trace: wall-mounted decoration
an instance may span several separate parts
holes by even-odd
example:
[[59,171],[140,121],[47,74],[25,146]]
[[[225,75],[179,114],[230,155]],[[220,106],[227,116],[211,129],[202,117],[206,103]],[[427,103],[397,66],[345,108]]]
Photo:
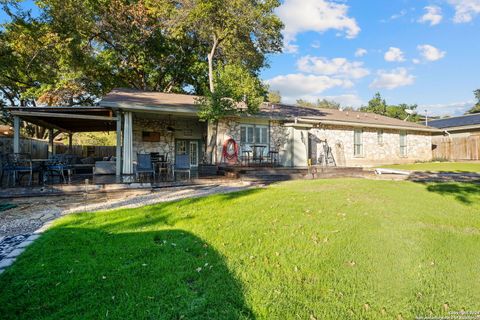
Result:
[[160,132],[149,132],[143,131],[142,134],[142,141],[147,142],[160,142],[161,138],[161,136]]

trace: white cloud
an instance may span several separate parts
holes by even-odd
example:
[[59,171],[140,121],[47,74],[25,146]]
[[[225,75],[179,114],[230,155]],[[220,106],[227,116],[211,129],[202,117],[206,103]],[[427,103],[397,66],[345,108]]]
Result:
[[373,88],[377,88],[394,89],[398,87],[407,86],[413,84],[415,81],[415,77],[409,74],[406,68],[397,68],[390,71],[380,70],[377,72],[377,76],[371,84],[370,87]]
[[360,79],[370,74],[369,70],[363,67],[363,62],[354,61],[352,62],[344,58],[339,58],[329,59],[322,57],[308,56],[304,56],[297,61],[298,70],[306,73],[310,73],[318,75],[323,75],[334,76],[337,78],[341,78]]
[[318,41],[314,41],[311,45],[312,48],[316,49],[320,48],[320,42]]
[[388,51],[385,53],[384,58],[386,61],[391,62],[401,62],[405,61],[404,54],[401,49],[394,47],[390,47]]
[[279,90],[284,101],[290,103],[299,98],[318,96],[326,90],[336,87],[343,87],[348,88],[353,86],[353,83],[347,79],[340,79],[327,76],[307,75],[299,73],[295,74],[280,75],[266,81],[266,82],[272,90]]
[[412,59],[412,62],[415,64],[420,64],[421,62],[421,60],[419,59],[414,58],[416,59]]
[[285,25],[284,32],[286,47],[296,40],[296,36],[301,33],[310,31],[319,32],[324,32],[332,29],[344,32],[347,38],[355,38],[361,30],[355,19],[347,16],[349,6],[325,0],[285,0],[283,4],[275,11]]
[[416,46],[424,60],[429,61],[436,61],[441,59],[446,55],[446,51],[442,51],[435,47],[430,45],[425,44],[425,45]]
[[357,49],[355,53],[355,57],[361,57],[365,56],[368,52],[367,50],[363,48],[358,48],[360,49]]
[[471,101],[457,102],[445,104],[441,104],[421,105],[417,109],[420,114],[424,115],[426,109],[429,116],[456,116],[463,115],[467,111],[473,107],[476,101]]
[[436,6],[427,6],[424,8],[426,12],[418,21],[421,23],[430,23],[430,27],[438,24],[442,21],[443,17],[442,14],[442,10],[440,7]]
[[408,11],[405,9],[402,10],[397,14],[392,15],[390,18],[390,20],[395,20],[405,16],[406,15]]
[[448,0],[449,3],[454,7],[455,11],[455,15],[453,21],[456,23],[466,23],[472,21],[474,17],[480,13],[480,0]]

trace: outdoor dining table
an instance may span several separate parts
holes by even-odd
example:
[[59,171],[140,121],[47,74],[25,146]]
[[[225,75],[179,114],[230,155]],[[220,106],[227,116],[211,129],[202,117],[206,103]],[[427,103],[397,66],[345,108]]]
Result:
[[254,163],[257,159],[259,162],[260,165],[264,159],[264,151],[267,147],[267,145],[251,145],[251,147],[253,150],[253,159]]
[[166,175],[167,179],[172,176],[173,168],[172,170],[173,163],[172,165],[171,161],[157,161],[153,164],[157,166],[157,168],[156,168],[160,175],[162,171],[166,170]]

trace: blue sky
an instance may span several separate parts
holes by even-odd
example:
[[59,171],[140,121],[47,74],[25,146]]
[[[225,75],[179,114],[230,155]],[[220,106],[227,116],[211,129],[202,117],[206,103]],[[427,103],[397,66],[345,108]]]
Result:
[[480,43],[478,39],[480,31],[480,0],[351,0],[347,1],[319,0],[285,0],[277,12],[285,24],[285,53],[270,56],[270,68],[263,71],[261,76],[272,88],[280,91],[285,102],[293,102],[300,97],[311,100],[325,97],[336,100],[345,105],[359,106],[366,103],[378,90],[390,104],[406,103],[419,105],[418,111],[423,113],[426,108],[430,114],[455,115],[461,114],[474,104],[473,90],[480,88]]
[[[378,91],[392,104],[406,103],[419,105],[419,112],[424,113],[425,108],[432,115],[460,115],[474,104],[473,90],[480,88],[480,43],[478,39],[480,32],[480,0],[284,0],[277,12],[285,24],[284,36],[286,41],[284,53],[269,56],[270,68],[263,70],[261,76],[272,88],[281,91],[284,102],[291,103],[300,98],[311,100],[326,98],[336,100],[347,106],[357,107],[366,103]],[[32,9],[31,0],[22,4]],[[0,11],[0,21],[5,19],[4,13]]]

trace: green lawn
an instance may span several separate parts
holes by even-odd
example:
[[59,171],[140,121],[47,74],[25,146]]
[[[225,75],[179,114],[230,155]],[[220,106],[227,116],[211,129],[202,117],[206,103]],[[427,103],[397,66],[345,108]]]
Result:
[[14,265],[0,276],[0,319],[308,319],[411,319],[415,316],[444,315],[451,311],[480,309],[480,184],[424,184],[404,182],[337,179],[333,180],[299,181],[277,184],[268,188],[169,203],[144,208],[72,215],[62,219],[27,250]]
[[383,166],[383,168],[388,168],[404,170],[422,171],[441,172],[475,172],[480,173],[480,162],[428,162],[426,163],[405,164],[401,165],[391,165]]

